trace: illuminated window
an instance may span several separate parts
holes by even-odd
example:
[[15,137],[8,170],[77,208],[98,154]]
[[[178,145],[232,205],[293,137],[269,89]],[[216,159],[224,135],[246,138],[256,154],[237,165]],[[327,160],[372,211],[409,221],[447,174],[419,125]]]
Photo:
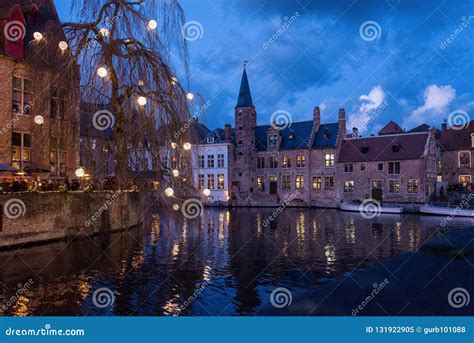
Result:
[[459,178],[459,183],[463,184],[465,187],[469,187],[471,183],[471,175],[460,175]]
[[214,190],[215,189],[215,185],[214,174],[209,174],[207,175],[208,187],[206,187],[210,190]]
[[312,186],[313,190],[320,190],[322,187],[322,180],[321,176],[314,176],[312,179]]
[[305,167],[305,155],[297,155],[296,166],[299,167]]
[[218,174],[217,177],[218,180],[217,187],[218,190],[223,190],[225,187],[224,188],[225,182],[224,174]]
[[375,189],[382,189],[382,181],[378,180],[374,181],[372,181],[372,188]]
[[353,192],[354,188],[354,181],[345,181],[344,184],[344,189],[343,187],[344,192]]
[[297,175],[296,178],[295,188],[298,189],[303,189],[304,187],[304,176],[302,175]]
[[282,189],[291,189],[291,176],[289,175],[283,175],[282,178]]
[[283,160],[282,165],[283,163],[283,168],[291,168],[291,158],[288,156],[283,156]]
[[333,154],[325,154],[325,166],[328,167],[333,167],[334,165],[335,155]]
[[23,171],[25,167],[30,167],[31,155],[31,138],[30,134],[13,132],[12,135],[12,166]]
[[407,183],[407,193],[418,193],[419,191],[419,181],[416,179],[412,179],[414,180],[408,180]]
[[278,135],[274,134],[272,134],[268,136],[268,145],[271,146],[277,146],[278,144]]
[[257,176],[257,189],[261,191],[264,191],[264,177],[262,176]]
[[400,181],[398,180],[389,180],[389,193],[399,193],[400,191]]

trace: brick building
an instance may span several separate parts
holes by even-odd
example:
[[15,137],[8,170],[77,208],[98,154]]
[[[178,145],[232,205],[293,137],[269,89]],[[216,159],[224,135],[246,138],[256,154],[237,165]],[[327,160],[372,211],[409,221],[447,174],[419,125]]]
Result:
[[441,153],[441,169],[442,181],[446,182],[451,185],[454,184],[462,184],[471,189],[472,180],[474,173],[474,166],[472,162],[472,153],[474,149],[474,121],[472,121],[464,128],[460,129],[447,127],[446,123],[443,124],[440,141]]
[[287,127],[281,129],[274,125],[257,125],[257,114],[252,99],[246,70],[244,68],[237,104],[235,108],[235,157],[231,177],[232,181],[231,198],[231,203],[235,205],[251,206],[255,205],[268,206],[275,205],[291,196],[291,205],[305,205],[332,207],[336,205],[335,200],[336,148],[345,131],[346,121],[344,109],[340,109],[338,123],[321,123],[320,109],[316,107],[313,112],[313,120],[293,123]]
[[338,199],[346,201],[359,201],[369,198],[390,202],[412,202],[423,203],[435,189],[438,172],[438,148],[434,129],[424,132],[404,132],[395,122],[389,122],[376,136],[360,137],[356,134],[343,140],[339,150],[337,162],[337,181]]
[[0,163],[8,164],[33,175],[39,171],[54,176],[73,175],[79,163],[79,115],[77,103],[77,88],[73,87],[63,88],[65,79],[71,80],[75,77],[59,67],[68,59],[67,45],[54,4],[52,0],[1,0],[0,5],[0,74],[2,76],[0,88]]

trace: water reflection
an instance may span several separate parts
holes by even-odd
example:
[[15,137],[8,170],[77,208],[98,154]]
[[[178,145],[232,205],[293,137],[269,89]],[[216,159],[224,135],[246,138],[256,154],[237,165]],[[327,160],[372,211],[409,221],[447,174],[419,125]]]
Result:
[[[250,315],[269,304],[269,295],[275,287],[286,287],[297,293],[315,288],[326,280],[333,279],[351,271],[386,260],[404,251],[414,251],[440,229],[440,218],[434,217],[384,215],[372,220],[366,220],[356,213],[345,213],[333,210],[316,210],[288,209],[273,220],[268,220],[274,210],[268,209],[209,209],[200,219],[186,220],[175,212],[150,213],[144,226],[122,233],[67,243],[63,242],[11,252],[0,252],[0,304],[5,304],[4,313],[10,315]],[[112,290],[116,297],[113,306],[103,309],[94,307],[92,293],[102,286]],[[452,220],[443,232],[471,226],[471,220]],[[18,295],[18,285],[31,278],[35,282],[25,293]],[[203,291],[196,295],[197,286]]]

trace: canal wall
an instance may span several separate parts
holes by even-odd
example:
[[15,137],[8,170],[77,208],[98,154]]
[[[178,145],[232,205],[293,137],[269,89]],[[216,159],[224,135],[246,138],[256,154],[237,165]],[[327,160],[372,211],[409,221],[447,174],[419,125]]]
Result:
[[91,236],[98,234],[126,229],[143,223],[144,195],[139,192],[119,192],[68,192],[62,193],[56,192],[46,193],[16,193],[0,195],[0,249],[10,248],[56,240],[65,240]]

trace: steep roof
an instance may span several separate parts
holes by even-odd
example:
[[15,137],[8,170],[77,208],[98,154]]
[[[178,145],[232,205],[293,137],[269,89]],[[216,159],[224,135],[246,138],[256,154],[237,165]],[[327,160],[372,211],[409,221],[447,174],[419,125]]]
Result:
[[236,108],[241,107],[252,107],[254,106],[252,100],[246,69],[244,67],[241,83],[238,99],[237,103]]
[[347,139],[342,142],[341,148],[338,159],[338,163],[351,162],[387,161],[388,160],[395,161],[399,160],[418,159],[424,155],[426,143],[430,133],[412,133],[408,134],[386,135],[362,138]]
[[380,135],[397,134],[403,133],[404,131],[397,123],[393,121],[389,121],[379,132],[378,134]]
[[[310,144],[311,133],[313,125],[313,121],[304,121],[302,122],[293,122],[290,127],[278,131],[282,138],[279,150],[285,150],[302,149],[307,148]],[[317,133],[316,133],[312,148],[322,148],[335,147],[338,130],[338,123],[332,123],[330,124],[321,124]],[[270,125],[263,125],[255,127],[255,143],[257,151],[267,151],[267,131],[270,127]]]
[[443,151],[456,150],[471,149],[472,145],[471,138],[471,134],[474,133],[474,120],[469,122],[469,124],[466,128],[458,130],[459,129],[454,129],[442,130],[441,133],[440,146]]

